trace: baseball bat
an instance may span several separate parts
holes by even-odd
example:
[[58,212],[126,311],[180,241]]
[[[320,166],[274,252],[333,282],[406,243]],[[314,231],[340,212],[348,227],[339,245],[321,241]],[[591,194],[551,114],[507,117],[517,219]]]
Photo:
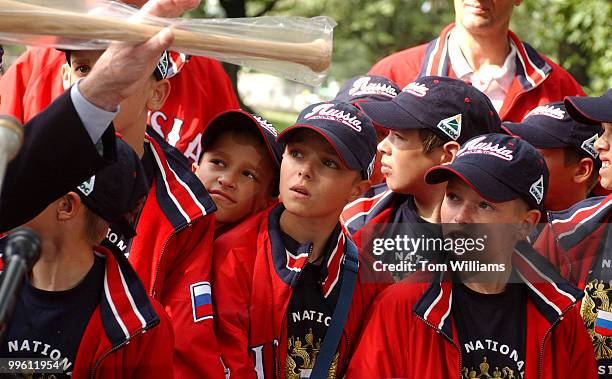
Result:
[[[133,44],[142,43],[160,31],[163,27],[154,25],[132,23],[128,21],[90,14],[84,14],[10,0],[0,0],[0,33],[40,35],[90,40],[94,39],[120,41]],[[322,72],[329,68],[331,59],[331,46],[322,39],[302,43],[270,41],[245,37],[230,36],[201,31],[174,28],[175,40],[171,49],[178,51],[194,49],[219,53],[292,62],[306,66],[316,72]]]

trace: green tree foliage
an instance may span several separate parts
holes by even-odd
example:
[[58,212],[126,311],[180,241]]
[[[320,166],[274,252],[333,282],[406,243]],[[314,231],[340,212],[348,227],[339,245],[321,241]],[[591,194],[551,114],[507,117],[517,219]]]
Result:
[[598,95],[612,87],[612,0],[543,0],[527,1],[514,11],[513,26],[521,37],[528,41],[537,49],[545,54],[571,72],[589,94]]
[[[244,8],[246,16],[264,15],[285,15],[309,17],[323,15],[333,18],[338,24],[334,33],[334,53],[330,77],[342,81],[356,75],[365,73],[376,61],[393,52],[434,39],[443,27],[454,20],[453,1],[447,0],[220,0],[221,7],[229,9]],[[612,0],[525,0],[523,4],[515,9],[511,27],[522,39],[528,42],[540,52],[566,68],[584,87],[590,95],[599,95],[612,86]]]

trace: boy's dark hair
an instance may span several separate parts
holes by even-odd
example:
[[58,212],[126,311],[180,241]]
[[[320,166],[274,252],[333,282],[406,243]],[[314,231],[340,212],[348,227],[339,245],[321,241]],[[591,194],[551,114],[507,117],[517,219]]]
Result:
[[[198,164],[202,164],[202,160],[205,152],[213,145],[215,144],[219,137],[225,134],[229,134],[252,140],[257,142],[257,146],[261,147],[265,150],[267,149],[265,141],[261,134],[254,128],[248,128],[241,124],[228,124],[222,124],[216,126],[212,126],[212,129],[206,132],[206,138],[202,140],[201,146],[202,150]],[[274,176],[272,185],[271,194],[272,197],[278,196],[278,190],[280,178],[279,177],[279,172],[277,171]]]
[[108,223],[89,209],[90,208],[85,207],[85,228],[86,236],[89,242],[93,245],[99,245],[105,237],[105,232],[109,227]]
[[599,175],[596,162],[591,158],[577,152],[572,148],[563,148],[564,154],[564,166],[567,167],[576,164],[584,158],[592,159],[590,160],[593,161],[593,169],[590,177],[587,182],[587,192],[590,192],[595,186],[599,178]]
[[419,137],[421,141],[424,153],[428,154],[432,152],[435,148],[442,147],[447,142],[429,129],[418,129]]

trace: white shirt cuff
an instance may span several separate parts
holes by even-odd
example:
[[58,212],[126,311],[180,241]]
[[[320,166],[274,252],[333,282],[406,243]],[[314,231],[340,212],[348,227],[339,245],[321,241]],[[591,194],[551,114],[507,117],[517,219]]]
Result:
[[119,111],[119,106],[114,112],[110,112],[103,109],[99,108],[86,99],[81,93],[78,88],[78,82],[72,86],[70,94],[73,104],[86,130],[94,144],[98,143],[105,132]]

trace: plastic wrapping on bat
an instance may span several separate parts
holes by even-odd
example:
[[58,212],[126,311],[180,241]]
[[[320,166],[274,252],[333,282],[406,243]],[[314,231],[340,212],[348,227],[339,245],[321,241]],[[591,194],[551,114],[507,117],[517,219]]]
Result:
[[121,3],[105,0],[0,0],[0,43],[35,45],[71,50],[102,50],[112,42],[142,43],[164,27],[172,27],[176,38],[171,49],[190,55],[201,55],[266,72],[292,80],[313,85],[321,84],[327,73],[331,62],[334,21],[327,17],[304,18],[300,17],[267,17],[208,19],[168,18],[153,17],[134,7]]

